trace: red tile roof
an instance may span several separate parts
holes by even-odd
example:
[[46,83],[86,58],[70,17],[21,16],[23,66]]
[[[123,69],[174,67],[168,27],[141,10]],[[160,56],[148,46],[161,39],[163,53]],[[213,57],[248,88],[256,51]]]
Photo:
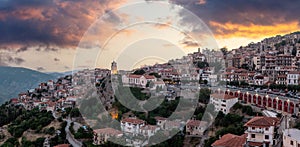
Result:
[[55,147],[69,147],[71,145],[67,144],[62,144],[54,146]]
[[287,75],[279,75],[276,77],[281,78],[287,78]]
[[13,103],[17,103],[18,101],[18,99],[16,98],[12,98],[11,101]]
[[279,124],[279,119],[274,117],[258,116],[251,119],[251,120],[247,122],[244,126],[251,127],[266,127],[275,126]]
[[249,146],[262,146],[263,144],[264,143],[258,142],[249,142]]
[[155,76],[149,75],[148,75],[143,76],[147,79],[155,79]]
[[135,124],[140,124],[145,123],[145,121],[140,119],[132,118],[126,118],[124,119],[120,122],[125,122]]
[[154,125],[144,125],[146,126],[142,126],[141,129],[142,130],[152,130],[153,131],[157,129],[158,127]]
[[139,75],[131,74],[130,73],[129,78],[139,78],[143,75]]
[[191,126],[196,127],[197,125],[197,127],[201,125],[201,126],[205,126],[207,123],[208,122],[197,120],[190,120],[187,122],[187,126]]
[[291,71],[287,74],[300,74],[300,71]]
[[231,134],[225,134],[227,135],[223,135],[220,140],[215,141],[212,145],[213,147],[215,146],[230,147],[243,147],[244,143],[245,145],[246,139],[246,134],[245,134],[241,136],[239,136]]
[[226,100],[231,99],[238,98],[238,97],[226,94],[222,94],[214,93],[216,94],[211,94],[211,97],[219,99],[225,99]]

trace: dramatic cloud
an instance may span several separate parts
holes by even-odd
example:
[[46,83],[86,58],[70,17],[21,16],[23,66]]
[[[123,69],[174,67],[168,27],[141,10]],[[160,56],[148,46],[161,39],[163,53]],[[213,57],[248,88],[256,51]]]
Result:
[[[6,0],[4,1],[0,1],[0,33],[1,31],[0,42],[1,45],[18,45],[22,46],[26,43],[28,46],[43,45],[55,45],[61,47],[73,47],[77,45],[83,34],[94,21],[105,12],[118,6],[123,1],[113,0],[89,1],[90,2],[76,0],[72,1],[68,0],[44,0],[40,1],[34,0]],[[18,51],[24,51],[24,48]]]
[[258,38],[265,35],[266,36],[270,36],[278,34],[283,34],[289,32],[294,32],[298,30],[299,30],[299,23],[297,22],[290,22],[280,24],[268,25],[260,25],[252,24],[248,25],[240,24],[234,24],[229,22],[224,24],[223,24],[211,21],[213,22],[208,23],[215,29],[216,35],[217,37],[221,38],[227,38],[239,36],[243,37],[252,38]]
[[[231,33],[237,37],[248,35],[251,33],[259,33],[258,35],[263,36],[274,35],[277,33],[288,33],[295,30],[299,29],[299,23],[300,19],[298,14],[300,13],[300,1],[288,0],[283,1],[281,0],[250,0],[246,1],[242,0],[208,0],[204,1],[194,0],[171,0],[175,3],[181,5],[195,14],[205,22],[212,30],[217,36],[221,36],[226,37]],[[183,13],[181,15],[183,23],[191,23],[195,21],[189,14]],[[256,34],[252,34],[253,38]],[[278,31],[274,30],[281,29]],[[269,31],[273,33],[267,32]]]

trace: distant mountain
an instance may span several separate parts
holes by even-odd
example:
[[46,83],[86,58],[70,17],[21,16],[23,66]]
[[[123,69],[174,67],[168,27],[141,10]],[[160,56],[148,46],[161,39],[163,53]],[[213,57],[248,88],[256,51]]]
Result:
[[51,79],[55,80],[56,78],[55,76],[48,74],[39,72],[34,70],[18,67],[12,67],[0,66],[0,104],[1,104],[8,100],[12,98],[17,97],[20,92],[24,92],[30,89],[35,88],[37,87],[40,82],[45,82]]
[[53,76],[57,78],[63,77],[67,75],[72,75],[74,71],[75,72],[79,71],[80,70],[75,70],[73,71],[59,72],[47,72],[46,74],[52,75]]

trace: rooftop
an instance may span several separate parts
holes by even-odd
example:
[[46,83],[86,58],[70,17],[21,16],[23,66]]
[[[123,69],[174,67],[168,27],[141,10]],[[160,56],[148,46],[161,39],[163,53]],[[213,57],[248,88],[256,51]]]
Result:
[[300,142],[300,130],[298,129],[287,129],[285,130],[284,130],[283,134],[286,136],[288,136],[295,140],[298,140],[296,141]]
[[100,134],[105,134],[114,135],[114,136],[122,134],[122,132],[118,130],[111,128],[102,128],[104,129],[100,129],[94,130],[95,133]]
[[212,146],[216,146],[229,147],[243,147],[244,143],[245,145],[246,139],[246,134],[242,135],[243,136],[239,136],[232,134],[228,134],[224,135],[218,140],[213,143]]
[[275,117],[274,117],[258,116],[251,119],[251,120],[247,122],[244,126],[251,127],[267,127],[274,126],[278,125],[279,121],[279,119]]
[[231,99],[238,98],[238,97],[226,94],[222,94],[214,93],[216,94],[211,94],[211,97],[219,99],[225,99],[226,100]]
[[208,122],[197,120],[190,120],[187,122],[187,126],[205,126],[207,123]]
[[145,123],[145,121],[140,119],[134,118],[126,118],[124,119],[120,122],[124,122],[136,124],[140,124]]

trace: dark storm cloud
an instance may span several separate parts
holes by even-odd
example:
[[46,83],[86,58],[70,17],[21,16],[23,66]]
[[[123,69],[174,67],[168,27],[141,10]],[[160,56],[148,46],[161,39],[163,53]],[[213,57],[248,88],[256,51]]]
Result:
[[[90,2],[76,0],[70,1],[72,0],[2,0],[0,3],[0,44],[9,46],[14,45],[22,45],[26,44],[29,46],[36,46],[41,45],[65,47],[72,47],[76,46],[86,30],[92,22],[106,11],[118,5],[121,1],[115,0],[111,0],[89,1]],[[58,49],[49,47],[46,50],[54,51]],[[26,51],[24,47],[20,51]]]
[[[195,14],[207,24],[209,25],[211,21],[212,22],[217,22],[223,24],[229,22],[234,24],[249,25],[253,24],[260,25],[272,25],[289,22],[299,22],[300,5],[300,1],[290,0],[236,0],[211,0],[201,1],[201,5],[199,0],[171,0],[175,3],[181,5]],[[186,23],[190,23],[196,21],[186,13],[181,13],[182,18],[182,22]],[[214,32],[218,28],[212,28]],[[232,33],[230,31],[226,33]]]

